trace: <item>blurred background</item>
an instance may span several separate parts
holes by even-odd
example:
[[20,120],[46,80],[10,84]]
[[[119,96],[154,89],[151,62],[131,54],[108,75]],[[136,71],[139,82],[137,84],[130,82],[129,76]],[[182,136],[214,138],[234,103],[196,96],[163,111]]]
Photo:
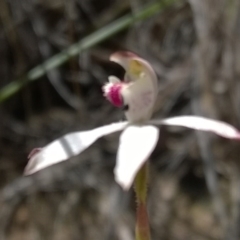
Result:
[[[156,107],[155,118],[189,114],[205,116],[225,121],[240,129],[240,0],[162,0],[156,1],[130,0],[0,0],[0,190],[0,240],[7,240],[111,240],[134,240],[135,198],[133,190],[124,193],[114,181],[113,173],[119,134],[114,134],[99,140],[80,156],[49,168],[29,177],[23,177],[23,170],[27,163],[27,155],[33,148],[43,146],[52,140],[68,132],[87,129],[123,119],[124,115],[122,111],[111,106],[102,95],[101,86],[106,82],[109,75],[115,75],[122,78],[124,74],[123,68],[114,63],[109,62],[109,54],[119,50],[127,50],[135,52],[150,62],[158,75],[160,90]],[[148,201],[152,240],[215,240],[220,239],[235,240],[240,239],[240,170],[239,165],[240,143],[228,140],[205,133],[173,127],[161,127],[161,137],[150,162],[149,196]]]

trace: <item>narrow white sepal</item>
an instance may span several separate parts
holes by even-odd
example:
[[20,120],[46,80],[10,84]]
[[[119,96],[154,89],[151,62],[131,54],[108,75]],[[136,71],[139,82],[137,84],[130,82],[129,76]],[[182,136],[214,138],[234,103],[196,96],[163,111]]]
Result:
[[231,125],[223,122],[222,121],[214,120],[202,117],[196,116],[180,116],[178,117],[174,117],[161,120],[153,120],[149,121],[150,124],[167,125],[180,126],[190,128],[197,130],[212,132],[220,136],[231,139],[236,139],[240,140],[240,132],[235,128]]
[[149,125],[139,125],[141,126],[133,125],[129,125],[121,134],[119,147],[117,155],[117,162],[114,170],[115,178],[116,182],[125,190],[129,189],[138,171],[141,167],[148,159],[155,147],[157,143],[159,135],[159,130],[157,127]]
[[31,156],[27,166],[26,167],[24,173],[25,175],[29,175],[52,165],[68,159],[75,155],[79,154],[101,137],[115,132],[123,130],[127,126],[128,122],[120,122],[118,123],[114,123],[97,128],[87,131],[75,132],[65,135],[49,144],[36,153]]

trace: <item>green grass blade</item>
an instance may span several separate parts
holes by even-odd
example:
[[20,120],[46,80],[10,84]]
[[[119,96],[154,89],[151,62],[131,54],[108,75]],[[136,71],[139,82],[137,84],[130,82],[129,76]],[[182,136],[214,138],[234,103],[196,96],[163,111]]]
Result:
[[154,3],[143,9],[134,15],[130,14],[124,16],[96,31],[72,45],[68,48],[50,58],[41,64],[35,67],[28,72],[24,77],[17,80],[13,81],[4,87],[0,91],[0,103],[4,101],[9,98],[16,93],[29,82],[36,80],[45,75],[49,71],[61,65],[66,62],[72,57],[77,55],[83,51],[92,47],[97,44],[98,44],[114,35],[115,34],[125,29],[137,21],[146,19],[152,16],[171,4],[177,0],[167,0],[163,1]]

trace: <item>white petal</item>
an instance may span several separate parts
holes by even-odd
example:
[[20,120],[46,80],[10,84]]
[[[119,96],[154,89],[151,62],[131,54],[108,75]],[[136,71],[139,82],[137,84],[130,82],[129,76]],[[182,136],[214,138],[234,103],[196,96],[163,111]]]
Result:
[[153,69],[149,63],[132,52],[120,51],[121,52],[116,52],[110,56],[110,60],[115,62],[121,65],[125,69],[126,73],[125,72],[124,82],[128,83],[121,91],[122,96],[125,104],[129,108],[125,112],[126,117],[128,121],[132,123],[149,120],[152,116],[153,110],[158,92],[158,82],[157,77]]
[[87,148],[92,144],[99,138],[105,135],[107,135],[117,131],[123,130],[126,126],[128,122],[118,122],[120,123],[115,123],[97,128],[88,131],[76,132],[65,135],[49,144],[45,147],[34,153],[30,155],[30,159],[24,173],[27,175],[34,173],[40,170],[49,166],[68,159],[73,156],[79,154]]
[[108,79],[110,83],[121,83],[121,80],[115,76],[109,76]]
[[151,118],[152,113],[156,98],[155,91],[152,84],[151,83],[147,78],[142,78],[144,79],[140,79],[136,82],[133,82],[129,84],[125,87],[121,91],[124,102],[129,108],[125,112],[126,119],[130,122],[135,123],[133,122],[145,121]]
[[131,52],[125,51],[120,51],[113,53],[110,57],[110,61],[112,61],[119,64],[120,65],[126,70],[128,69],[129,64],[128,60],[134,58],[140,58],[137,55]]
[[145,162],[146,162],[154,149],[158,140],[159,131],[157,127],[149,125],[141,126],[134,125],[130,125],[125,129],[121,135],[120,139],[120,143],[117,156],[117,161],[116,166],[114,171],[115,175],[115,179],[118,184],[120,184],[123,189],[128,190],[132,183],[136,174],[143,164]]
[[149,76],[148,79],[153,82],[151,83],[153,84],[156,91],[157,93],[158,91],[158,82],[156,74],[149,62],[145,60],[137,55],[131,52],[125,51],[120,51],[113,53],[110,57],[110,61],[116,62],[124,68],[126,72],[127,81],[136,80],[134,76],[129,72],[129,68],[132,61],[136,61],[142,65],[144,69],[143,72],[144,72]]
[[235,128],[229,124],[219,121],[197,116],[178,116],[180,117],[175,117],[169,118],[162,120],[156,120],[148,121],[152,124],[159,124],[168,125],[181,126],[198,130],[207,131],[212,132],[223,137],[232,139],[236,139],[240,140],[240,132]]

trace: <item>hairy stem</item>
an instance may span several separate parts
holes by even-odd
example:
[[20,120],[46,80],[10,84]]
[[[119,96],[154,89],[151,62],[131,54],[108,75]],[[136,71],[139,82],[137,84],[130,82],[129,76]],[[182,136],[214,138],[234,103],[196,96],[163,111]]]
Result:
[[137,203],[136,225],[135,232],[136,236],[136,240],[149,240],[151,239],[150,234],[149,222],[148,217],[147,206],[146,202],[147,196],[147,192],[148,172],[148,166],[146,162],[139,171],[135,179],[135,188]]

